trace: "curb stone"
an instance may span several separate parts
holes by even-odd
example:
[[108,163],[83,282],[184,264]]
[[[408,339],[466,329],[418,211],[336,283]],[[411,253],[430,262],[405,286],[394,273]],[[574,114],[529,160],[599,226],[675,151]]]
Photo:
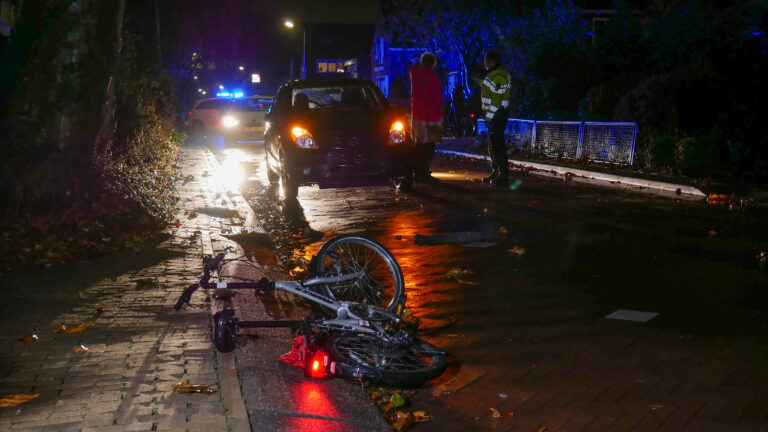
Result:
[[[676,184],[609,174],[585,170],[514,159],[507,160],[516,167],[530,168],[534,174],[543,175],[566,176],[570,174],[574,179],[593,180],[603,183],[617,184],[631,187],[640,191],[645,190],[676,194],[691,200],[698,200],[708,197],[705,193],[699,189],[692,186]],[[452,150],[437,149],[438,152],[455,155],[467,158],[490,161],[490,156]]]

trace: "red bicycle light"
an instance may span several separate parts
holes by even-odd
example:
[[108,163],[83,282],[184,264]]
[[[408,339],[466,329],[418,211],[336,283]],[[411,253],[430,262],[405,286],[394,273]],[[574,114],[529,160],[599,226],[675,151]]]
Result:
[[474,118],[475,116],[475,114],[474,113],[470,113],[470,118]]
[[307,364],[307,375],[313,378],[324,378],[326,374],[330,360],[328,354],[321,350],[316,350],[309,358]]

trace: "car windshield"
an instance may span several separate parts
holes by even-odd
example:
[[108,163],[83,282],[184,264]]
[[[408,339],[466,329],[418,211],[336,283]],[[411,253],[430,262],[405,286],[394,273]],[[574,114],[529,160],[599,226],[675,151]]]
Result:
[[292,106],[298,110],[317,110],[321,109],[344,110],[381,110],[387,107],[386,101],[380,93],[370,85],[360,84],[346,84],[342,85],[319,86],[304,88],[295,88],[292,92]]

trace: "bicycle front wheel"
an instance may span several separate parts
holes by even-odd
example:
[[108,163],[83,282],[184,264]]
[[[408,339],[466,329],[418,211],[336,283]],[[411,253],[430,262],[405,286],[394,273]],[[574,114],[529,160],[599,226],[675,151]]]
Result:
[[336,363],[335,374],[343,378],[352,379],[360,379],[369,383],[378,383],[397,386],[414,386],[421,385],[440,376],[446,368],[446,354],[429,343],[416,338],[410,338],[402,342],[385,342],[375,335],[341,333],[330,337],[326,344],[329,354]]
[[405,300],[402,271],[394,257],[384,246],[375,241],[362,236],[350,235],[343,235],[330,240],[321,247],[310,268],[312,277],[334,276],[359,272],[363,272],[365,276],[335,284],[323,285],[319,287],[322,293],[337,300],[376,305],[399,315],[402,313],[402,305]]

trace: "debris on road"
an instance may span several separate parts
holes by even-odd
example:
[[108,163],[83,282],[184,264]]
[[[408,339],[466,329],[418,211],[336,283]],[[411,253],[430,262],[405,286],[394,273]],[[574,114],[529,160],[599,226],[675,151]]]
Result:
[[526,253],[526,249],[522,247],[516,246],[515,245],[512,249],[508,249],[507,252],[512,254],[516,254],[519,256],[521,256]]
[[79,333],[83,332],[95,324],[91,321],[87,321],[71,325],[65,325],[63,324],[58,326],[54,329],[54,333]]
[[445,279],[450,280],[457,282],[461,284],[471,285],[475,285],[478,283],[466,279],[470,276],[475,273],[468,269],[463,269],[459,267],[454,267],[444,274]]
[[768,252],[764,251],[763,251],[756,255],[756,257],[760,265],[763,266],[767,264],[768,262]]
[[81,344],[76,347],[74,351],[77,353],[82,353],[90,351],[88,350],[90,349],[86,346]]
[[502,418],[503,416],[499,411],[494,408],[489,408],[489,412],[490,411],[493,418]]
[[386,419],[392,428],[396,431],[401,432],[406,430],[416,423],[416,417],[411,413],[405,413],[401,411],[398,411],[390,415],[386,416]]
[[37,335],[33,334],[31,335],[27,335],[21,338],[20,341],[25,342],[38,342],[39,338]]
[[210,387],[218,385],[218,382],[216,382],[211,385],[192,385],[186,380],[185,380],[173,386],[173,391],[180,394],[197,393],[201,393],[207,395],[211,395],[217,393],[217,390]]
[[35,394],[14,394],[3,397],[0,401],[0,407],[14,407],[27,402],[38,397],[40,395],[37,393]]

